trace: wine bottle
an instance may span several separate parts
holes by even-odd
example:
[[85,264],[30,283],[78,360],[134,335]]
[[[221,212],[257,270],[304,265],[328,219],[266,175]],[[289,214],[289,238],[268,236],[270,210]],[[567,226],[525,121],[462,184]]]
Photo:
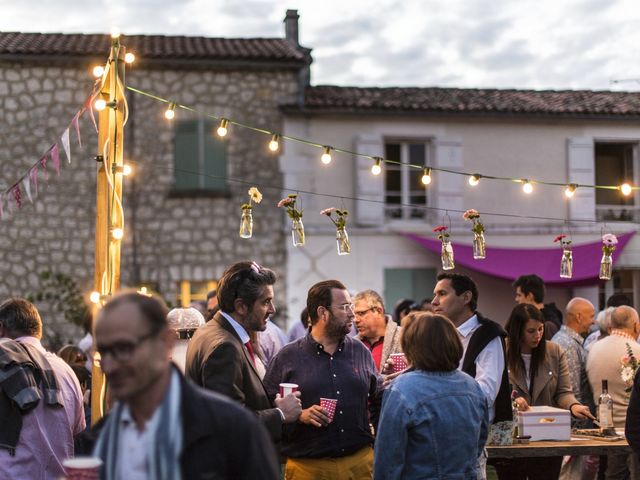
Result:
[[599,398],[598,403],[598,420],[600,424],[600,429],[610,429],[614,427],[613,422],[613,403],[611,395],[608,392],[608,382],[606,379],[602,381],[602,392]]

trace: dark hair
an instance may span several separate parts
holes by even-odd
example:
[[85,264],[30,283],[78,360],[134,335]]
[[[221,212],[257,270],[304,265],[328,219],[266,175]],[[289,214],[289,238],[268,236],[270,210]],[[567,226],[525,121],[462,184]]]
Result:
[[612,295],[608,298],[606,303],[606,307],[632,306],[633,306],[631,301],[627,295],[618,293]]
[[310,320],[310,325],[315,325],[318,319],[317,309],[322,306],[322,307],[329,308],[332,302],[332,289],[347,290],[344,284],[337,280],[325,280],[327,281],[318,282],[309,289],[307,299],[307,308]]
[[443,315],[433,314],[429,312],[413,312],[404,317],[401,336],[401,347],[409,363],[415,368],[420,370],[442,372],[449,372],[457,369],[463,354],[463,347],[457,330],[451,321]]
[[543,303],[545,295],[545,285],[543,279],[537,275],[533,274],[528,275],[522,275],[515,280],[512,285],[515,288],[519,287],[524,295],[531,293],[535,302],[538,303]]
[[223,274],[218,284],[217,293],[218,304],[223,312],[230,313],[235,310],[234,303],[236,299],[241,299],[250,310],[256,300],[261,296],[264,287],[275,283],[276,279],[275,273],[271,270],[267,268],[259,266],[254,262],[244,261],[238,262],[228,267]]
[[[528,321],[532,319],[544,324],[544,318],[540,310],[532,304],[518,304],[512,311],[505,327],[508,335],[507,362],[508,368],[517,375],[525,371],[524,363],[521,356],[521,345],[524,329]],[[541,340],[537,347],[532,350],[532,354],[530,370],[530,378],[533,379],[536,373],[543,363],[546,351],[546,342],[545,337],[543,334]]]
[[32,336],[40,339],[42,335],[42,320],[36,307],[30,302],[22,298],[14,297],[6,300],[0,305],[0,323],[4,327],[6,336],[14,339],[21,336]]
[[414,300],[410,299],[401,299],[396,302],[394,309],[393,320],[399,325],[401,324],[402,318],[404,318],[403,312],[407,311],[411,311],[411,306],[415,304]]
[[135,305],[143,316],[151,326],[151,333],[157,333],[169,327],[167,317],[169,310],[165,303],[161,299],[138,293],[135,291],[124,291],[116,295],[103,306],[99,313],[100,318],[122,304],[131,303]]
[[71,365],[71,367],[78,380],[83,392],[87,389],[91,389],[91,375],[89,371],[83,366],[75,365]]
[[472,278],[466,275],[454,273],[442,273],[437,276],[437,281],[445,280],[449,280],[457,296],[462,295],[465,291],[470,291],[472,295],[471,299],[468,305],[471,311],[474,312],[477,310],[477,305],[479,296],[477,287]]
[[206,298],[207,301],[211,299],[212,298],[217,296],[217,291],[215,288],[207,293]]
[[305,329],[309,329],[308,328],[310,324],[309,316],[307,306],[306,308],[305,306],[300,315],[300,320]]
[[77,346],[73,345],[65,345],[58,350],[57,355],[62,359],[68,364],[72,366],[77,365],[84,366],[87,360],[87,356],[85,352]]

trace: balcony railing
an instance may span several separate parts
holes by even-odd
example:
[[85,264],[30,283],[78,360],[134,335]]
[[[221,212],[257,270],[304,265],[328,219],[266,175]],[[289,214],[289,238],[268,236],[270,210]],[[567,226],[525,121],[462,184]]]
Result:
[[640,222],[640,206],[630,205],[596,205],[596,221],[627,221]]

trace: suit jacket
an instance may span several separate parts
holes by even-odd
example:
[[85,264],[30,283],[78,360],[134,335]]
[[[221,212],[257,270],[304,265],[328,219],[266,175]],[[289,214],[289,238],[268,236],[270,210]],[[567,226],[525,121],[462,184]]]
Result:
[[279,410],[274,408],[256,369],[239,337],[229,322],[218,312],[210,321],[198,329],[189,343],[186,359],[185,376],[204,388],[223,394],[243,404],[258,415],[275,442],[280,441],[282,430],[282,418]]
[[579,403],[574,395],[569,375],[569,370],[564,351],[560,346],[552,342],[546,342],[546,352],[545,357],[533,380],[533,392],[529,390],[524,372],[516,376],[510,369],[508,378],[520,397],[524,397],[530,406],[551,406],[569,410],[572,405]]

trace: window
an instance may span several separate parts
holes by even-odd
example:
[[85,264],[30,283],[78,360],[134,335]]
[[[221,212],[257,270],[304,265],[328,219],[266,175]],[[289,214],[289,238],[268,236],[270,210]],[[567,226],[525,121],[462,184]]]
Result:
[[191,302],[196,301],[206,301],[207,297],[207,293],[217,287],[217,281],[192,281],[184,280],[179,282],[177,292],[176,304],[183,307],[188,307]]
[[424,219],[427,215],[427,209],[413,207],[412,205],[427,206],[427,191],[421,180],[423,173],[422,169],[410,167],[406,164],[425,166],[429,164],[430,144],[423,142],[404,142],[386,141],[385,146],[385,159],[403,163],[400,165],[388,163],[384,167],[385,179],[385,217],[389,219]]
[[[595,184],[600,185],[620,185],[625,182],[635,185],[637,168],[637,144],[631,143],[595,143]],[[640,217],[638,211],[635,192],[627,197],[622,195],[620,190],[596,189],[596,208],[598,221],[638,221]]]
[[175,128],[174,153],[174,192],[180,194],[223,193],[227,192],[226,176],[227,170],[226,145],[214,135],[214,122],[207,120],[201,120],[176,121]]
[[625,294],[634,304],[634,293],[638,288],[638,280],[640,280],[640,271],[633,269],[614,269],[611,280],[607,282],[602,282],[599,286],[599,309],[601,310],[605,308],[607,299],[614,294]]
[[425,298],[431,298],[436,282],[436,269],[430,268],[389,268],[384,270],[384,292],[385,308],[387,312],[393,312],[395,304],[402,299],[411,299],[418,303],[422,302]]

